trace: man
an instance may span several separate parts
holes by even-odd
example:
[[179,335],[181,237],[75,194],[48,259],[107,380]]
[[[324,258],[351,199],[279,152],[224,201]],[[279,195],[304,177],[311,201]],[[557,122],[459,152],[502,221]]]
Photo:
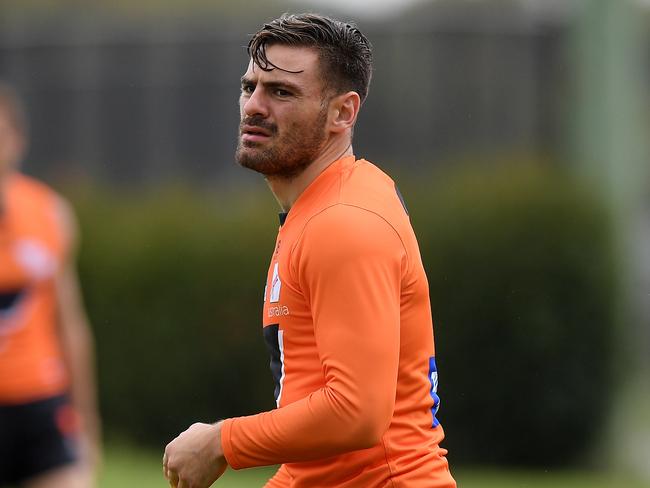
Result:
[[435,416],[439,404],[428,287],[415,238],[407,214],[392,180],[371,163],[354,158],[351,144],[353,128],[371,79],[371,52],[369,42],[356,27],[318,15],[286,15],[264,26],[250,41],[248,50],[251,60],[243,78],[240,100],[241,122],[237,157],[240,164],[263,174],[283,210],[280,229],[267,277],[263,315],[264,335],[270,351],[278,409],[251,416],[229,419],[211,425],[195,424],[168,445],[163,460],[164,473],[174,488],[207,487],[220,477],[228,465],[236,469],[255,466],[282,464],[266,487],[455,487],[441,443],[444,434]]
[[28,488],[87,488],[93,485],[93,466],[99,455],[99,422],[96,408],[91,337],[82,308],[74,262],[75,234],[72,211],[62,199],[43,184],[19,173],[17,168],[26,147],[27,125],[24,109],[14,90],[0,82],[0,486],[17,485]]

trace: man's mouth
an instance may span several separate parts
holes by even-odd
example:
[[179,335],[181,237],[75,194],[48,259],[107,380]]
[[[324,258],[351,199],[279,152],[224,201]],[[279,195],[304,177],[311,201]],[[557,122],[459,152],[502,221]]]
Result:
[[241,129],[241,137],[242,141],[247,142],[263,142],[267,140],[271,137],[272,133],[270,130],[258,126],[248,125],[243,125]]

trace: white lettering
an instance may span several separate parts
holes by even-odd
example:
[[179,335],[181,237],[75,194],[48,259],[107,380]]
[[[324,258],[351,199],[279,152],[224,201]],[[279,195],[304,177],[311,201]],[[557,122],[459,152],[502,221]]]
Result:
[[268,309],[267,313],[268,317],[287,316],[291,313],[290,312],[287,306],[283,306],[282,305],[278,306],[270,306]]

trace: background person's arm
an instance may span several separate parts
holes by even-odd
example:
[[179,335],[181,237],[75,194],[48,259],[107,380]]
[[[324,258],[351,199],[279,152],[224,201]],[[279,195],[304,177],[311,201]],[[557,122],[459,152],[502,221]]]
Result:
[[60,201],[60,210],[69,250],[55,280],[60,341],[70,380],[70,393],[73,406],[80,418],[80,436],[82,456],[92,471],[96,470],[101,460],[101,426],[97,403],[97,394],[95,368],[94,341],[83,305],[76,268],[77,229],[73,212],[66,202]]

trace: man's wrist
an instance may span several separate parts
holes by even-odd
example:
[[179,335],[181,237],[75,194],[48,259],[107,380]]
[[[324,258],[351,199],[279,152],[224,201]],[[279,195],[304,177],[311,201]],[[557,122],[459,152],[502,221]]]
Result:
[[220,420],[212,424],[215,428],[216,444],[217,451],[216,452],[218,458],[223,458],[225,461],[225,458],[221,439],[221,435],[223,420]]

